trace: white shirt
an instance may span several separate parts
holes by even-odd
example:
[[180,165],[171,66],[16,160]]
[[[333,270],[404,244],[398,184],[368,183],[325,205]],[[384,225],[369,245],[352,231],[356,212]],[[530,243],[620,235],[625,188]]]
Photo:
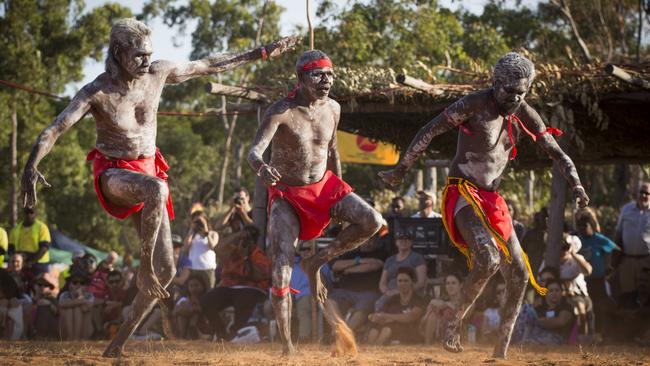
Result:
[[207,236],[205,238],[199,234],[195,234],[191,242],[189,253],[189,257],[191,262],[190,269],[195,270],[212,270],[216,269],[216,254],[213,249],[209,248]]
[[[442,215],[432,210],[426,218],[441,218],[442,216]],[[419,210],[418,212],[417,212],[410,217],[414,218],[422,218],[421,213]]]

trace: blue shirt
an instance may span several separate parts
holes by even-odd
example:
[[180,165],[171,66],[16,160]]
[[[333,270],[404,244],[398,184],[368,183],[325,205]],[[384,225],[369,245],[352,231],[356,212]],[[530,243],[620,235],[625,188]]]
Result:
[[183,268],[192,266],[191,265],[191,261],[189,257],[182,252],[179,255],[178,261],[176,266],[177,268],[176,276],[179,276]]
[[592,265],[592,274],[587,278],[596,279],[604,278],[607,269],[605,259],[605,253],[611,253],[617,246],[613,241],[599,233],[595,233],[594,235],[589,237],[585,236],[579,236],[582,243],[582,247],[579,253],[583,255],[588,262]]
[[[296,299],[300,298],[306,295],[310,295],[309,281],[306,275],[300,266],[301,256],[295,256],[290,283],[290,287],[296,290],[300,291],[300,293],[294,295]],[[332,282],[332,276],[331,271],[328,264],[324,264],[321,268],[320,272],[325,286],[329,288]]]

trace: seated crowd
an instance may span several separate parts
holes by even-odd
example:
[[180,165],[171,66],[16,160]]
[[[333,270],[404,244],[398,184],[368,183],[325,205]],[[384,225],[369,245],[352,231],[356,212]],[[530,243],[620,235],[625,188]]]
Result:
[[[538,282],[549,290],[544,298],[530,289],[526,295],[512,335],[513,344],[555,345],[630,339],[645,344],[650,344],[650,325],[647,318],[650,308],[650,271],[645,254],[637,254],[627,247],[636,245],[634,234],[643,235],[634,212],[623,208],[616,230],[618,245],[603,235],[594,210],[581,208],[575,215],[575,231],[565,230],[557,267],[545,265],[543,249],[527,247],[532,265],[538,268]],[[257,244],[260,233],[252,224],[248,192],[243,188],[236,192],[229,211],[213,228],[201,205],[195,205],[190,214],[191,224],[185,239],[174,234],[173,241],[177,273],[169,289],[172,297],[159,303],[135,332],[133,338],[158,339],[163,332],[162,319],[167,309],[171,315],[173,336],[178,338],[250,342],[273,337],[273,313],[270,309],[271,260]],[[432,344],[440,342],[461,301],[463,282],[467,269],[461,256],[434,265],[444,267],[442,271],[430,271],[431,254],[414,249],[415,233],[408,228],[384,236],[377,234],[354,250],[335,259],[320,270],[334,308],[355,332],[358,341],[373,344],[417,343]],[[0,270],[0,330],[4,339],[104,339],[112,337],[128,314],[137,290],[131,257],[127,257],[119,268],[117,253],[112,252],[100,262],[90,253],[76,253],[69,268],[58,278],[31,265],[36,257],[17,250],[6,256],[7,268]],[[300,342],[328,338],[328,325],[317,317],[306,276],[300,267],[301,259],[312,255],[319,249],[313,240],[298,243],[291,279],[293,302],[293,336]],[[499,272],[487,284],[483,294],[470,309],[463,330],[464,342],[490,342],[497,338],[508,287]],[[534,225],[529,231],[518,221],[514,223],[522,243],[544,240],[547,213],[543,210],[535,216]],[[417,217],[437,218],[430,193],[421,190]],[[396,197],[391,204],[387,219],[404,217],[404,200]],[[650,185],[643,185],[637,204],[650,208]]]

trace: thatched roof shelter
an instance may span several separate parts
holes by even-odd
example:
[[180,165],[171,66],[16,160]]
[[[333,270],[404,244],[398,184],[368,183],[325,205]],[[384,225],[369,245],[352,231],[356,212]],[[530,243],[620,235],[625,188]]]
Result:
[[[646,139],[650,138],[650,90],[621,80],[605,73],[605,65],[569,69],[547,64],[537,64],[538,74],[528,99],[550,126],[557,127],[564,131],[567,150],[577,163],[650,162],[650,144]],[[341,129],[395,144],[401,150],[405,149],[420,128],[455,100],[473,91],[490,86],[489,74],[467,74],[462,76],[465,82],[454,84],[432,84],[434,88],[426,92],[398,84],[394,81],[397,75],[391,70],[367,68],[360,70],[340,69],[336,70],[339,77],[332,94],[342,105]],[[429,155],[433,158],[452,158],[455,152],[457,131],[451,131],[434,139],[430,146]],[[515,166],[526,167],[549,164],[549,160],[528,141],[523,141]],[[637,65],[622,65],[632,76],[647,80],[650,76],[650,64]]]

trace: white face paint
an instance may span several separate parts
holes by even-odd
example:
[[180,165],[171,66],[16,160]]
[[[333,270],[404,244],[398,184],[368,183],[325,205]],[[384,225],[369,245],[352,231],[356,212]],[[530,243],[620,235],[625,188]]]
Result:
[[323,68],[317,68],[303,72],[300,76],[301,87],[307,95],[314,99],[324,99],[328,96],[334,80],[334,75],[332,67],[325,67]]
[[117,56],[120,64],[127,74],[134,79],[141,77],[149,72],[150,63],[150,59],[152,52],[152,47],[150,37],[145,37],[136,40],[134,46],[123,51],[119,50]]
[[526,78],[521,78],[519,79],[503,82],[495,82],[494,87],[494,96],[497,103],[502,110],[508,114],[514,113],[524,100],[529,87],[529,80]]

